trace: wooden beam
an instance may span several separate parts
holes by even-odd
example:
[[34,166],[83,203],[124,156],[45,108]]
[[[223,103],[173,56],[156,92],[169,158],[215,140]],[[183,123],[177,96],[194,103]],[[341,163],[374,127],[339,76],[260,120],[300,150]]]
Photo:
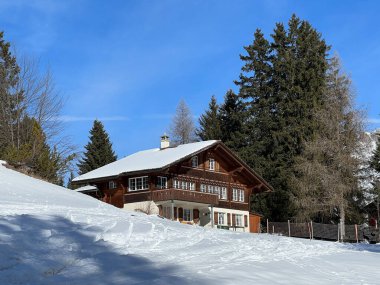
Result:
[[241,172],[244,168],[245,167],[242,166],[238,167],[234,169],[232,171],[228,171],[230,172],[228,173],[232,175],[237,172]]

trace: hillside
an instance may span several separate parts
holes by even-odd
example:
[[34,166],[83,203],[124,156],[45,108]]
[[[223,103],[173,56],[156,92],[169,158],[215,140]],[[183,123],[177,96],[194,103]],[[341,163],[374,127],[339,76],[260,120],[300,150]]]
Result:
[[379,275],[377,263],[380,257],[380,247],[376,245],[356,244],[351,245],[329,242],[313,241],[261,234],[238,233],[220,230],[211,230],[164,220],[158,217],[129,212],[112,207],[82,194],[35,179],[6,168],[0,164],[0,280],[0,284],[255,284],[377,284]]

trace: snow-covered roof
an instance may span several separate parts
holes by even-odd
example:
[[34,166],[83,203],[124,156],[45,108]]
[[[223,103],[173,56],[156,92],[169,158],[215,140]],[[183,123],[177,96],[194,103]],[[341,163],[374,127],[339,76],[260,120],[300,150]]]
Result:
[[218,142],[217,140],[210,140],[208,141],[204,141],[180,145],[176,147],[171,147],[163,149],[158,148],[146,150],[138,152],[94,170],[79,176],[73,179],[74,182],[84,181],[99,178],[116,176],[123,173],[164,168],[186,157],[190,156],[210,147]]
[[84,186],[76,189],[73,189],[78,192],[85,192],[92,191],[96,191],[99,189],[95,186],[89,185]]

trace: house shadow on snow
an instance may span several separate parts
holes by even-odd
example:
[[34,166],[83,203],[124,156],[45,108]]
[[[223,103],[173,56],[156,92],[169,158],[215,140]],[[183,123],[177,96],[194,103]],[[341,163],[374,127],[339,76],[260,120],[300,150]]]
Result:
[[90,284],[94,285],[105,284],[206,284],[196,276],[187,279],[179,274],[183,271],[179,265],[167,265],[157,260],[153,261],[137,255],[120,253],[108,243],[101,241],[95,242],[94,238],[101,229],[75,223],[62,217],[52,216],[44,216],[21,215],[0,217],[0,284]]

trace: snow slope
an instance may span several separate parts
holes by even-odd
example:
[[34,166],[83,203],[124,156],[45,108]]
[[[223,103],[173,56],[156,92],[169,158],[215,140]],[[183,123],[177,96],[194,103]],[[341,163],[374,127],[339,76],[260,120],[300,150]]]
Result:
[[0,284],[262,284],[379,284],[380,274],[378,268],[380,257],[380,247],[376,245],[359,244],[348,245],[330,242],[313,241],[283,237],[213,230],[171,222],[155,216],[149,216],[118,209],[77,192],[73,191],[25,176],[0,165]]

